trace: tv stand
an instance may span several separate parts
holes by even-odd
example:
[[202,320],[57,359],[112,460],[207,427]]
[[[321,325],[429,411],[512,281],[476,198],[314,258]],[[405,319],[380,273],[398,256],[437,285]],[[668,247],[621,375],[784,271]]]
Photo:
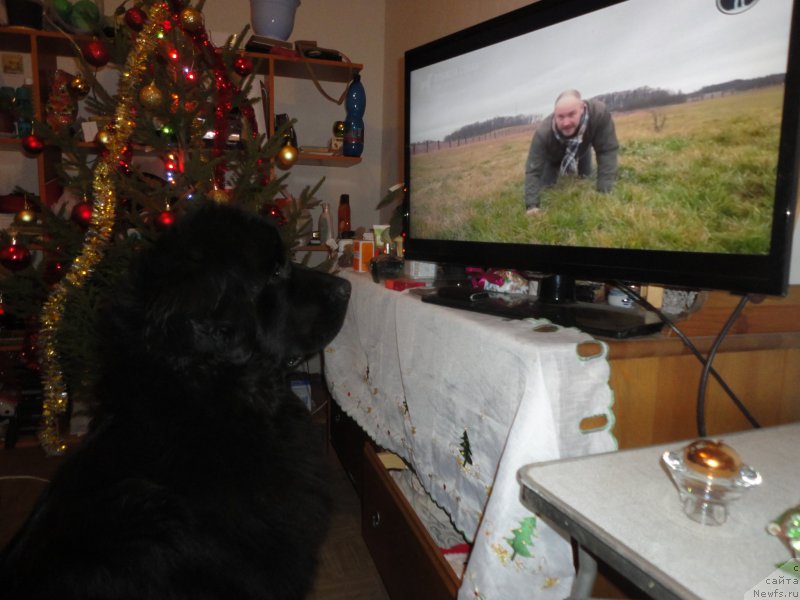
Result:
[[467,282],[464,286],[454,285],[440,287],[422,296],[422,301],[449,307],[485,313],[513,319],[542,318],[565,327],[575,327],[593,335],[617,339],[650,335],[659,332],[664,323],[655,315],[638,307],[624,308],[565,299],[555,302],[548,302],[526,295],[508,294],[476,290]]

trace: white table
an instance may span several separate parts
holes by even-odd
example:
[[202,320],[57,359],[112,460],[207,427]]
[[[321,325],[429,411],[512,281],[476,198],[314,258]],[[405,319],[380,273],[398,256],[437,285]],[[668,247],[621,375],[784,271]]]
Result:
[[[617,447],[611,433],[613,396],[608,384],[609,368],[604,346],[577,329],[540,328],[541,323],[517,321],[424,303],[413,292],[394,292],[372,282],[369,276],[347,270],[342,274],[354,285],[345,322],[337,338],[325,351],[325,377],[335,401],[379,445],[405,458],[435,502],[447,512],[455,525],[474,546],[459,593],[460,600],[507,600],[513,598],[563,598],[569,591],[574,574],[570,541],[533,516],[520,502],[516,472],[527,463],[609,451]],[[606,416],[605,426],[593,431],[581,431],[581,420],[594,415]],[[588,358],[577,350],[581,343],[596,347],[596,356]]]
[[524,504],[570,535],[584,548],[620,572],[654,598],[735,600],[754,597],[750,590],[792,557],[788,549],[779,539],[766,532],[766,524],[800,501],[800,477],[797,472],[800,453],[800,423],[724,435],[722,439],[739,453],[745,463],[759,471],[763,478],[762,484],[745,492],[743,497],[730,505],[728,519],[721,527],[706,526],[693,522],[684,515],[677,490],[660,461],[663,451],[682,448],[688,441],[559,461],[527,465],[518,472]]

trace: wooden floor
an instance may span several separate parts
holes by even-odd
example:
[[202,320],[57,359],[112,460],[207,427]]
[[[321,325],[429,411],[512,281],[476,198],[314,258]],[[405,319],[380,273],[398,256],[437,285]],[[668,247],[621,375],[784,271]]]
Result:
[[[334,512],[328,537],[321,551],[320,563],[313,592],[308,596],[309,600],[390,600],[385,590],[360,533],[360,503],[352,485],[346,476],[333,450],[328,448],[328,458],[331,470],[334,501]],[[35,446],[5,450],[0,445],[0,547],[4,547],[19,525],[58,464],[58,459],[46,458],[40,448]]]

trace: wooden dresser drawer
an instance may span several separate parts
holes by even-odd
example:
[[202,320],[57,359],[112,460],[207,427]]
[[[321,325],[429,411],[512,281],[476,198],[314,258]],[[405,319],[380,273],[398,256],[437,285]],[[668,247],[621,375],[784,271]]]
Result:
[[362,474],[363,452],[364,445],[369,439],[366,434],[352,418],[343,411],[336,402],[332,401],[328,404],[330,408],[329,418],[330,444],[334,449],[345,472],[353,484],[360,498],[362,495]]
[[460,581],[445,560],[432,538],[384,467],[371,443],[365,443],[364,448],[362,508],[362,534],[389,594],[393,599],[402,600],[417,598],[421,600],[452,600],[456,598]]

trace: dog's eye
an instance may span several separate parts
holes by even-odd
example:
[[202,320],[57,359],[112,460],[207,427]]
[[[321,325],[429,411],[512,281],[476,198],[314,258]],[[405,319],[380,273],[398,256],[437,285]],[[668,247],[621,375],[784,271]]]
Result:
[[280,279],[281,280],[288,279],[290,273],[291,267],[288,259],[286,262],[275,265],[274,270],[272,274],[271,279],[276,280]]

